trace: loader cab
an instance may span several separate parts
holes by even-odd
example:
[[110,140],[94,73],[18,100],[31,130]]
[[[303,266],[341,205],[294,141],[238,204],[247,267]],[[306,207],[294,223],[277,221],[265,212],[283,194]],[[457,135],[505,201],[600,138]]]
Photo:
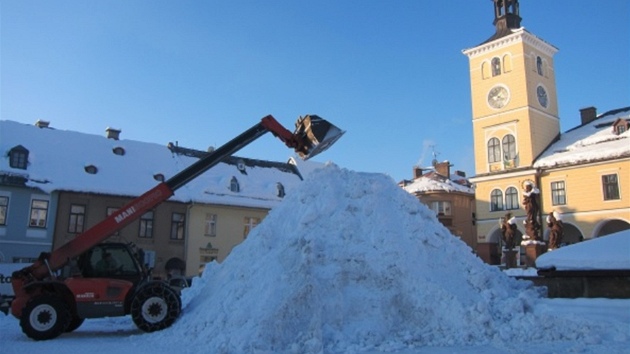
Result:
[[80,275],[85,278],[110,278],[126,280],[136,283],[147,276],[144,269],[138,260],[133,250],[128,245],[120,243],[104,243],[98,245],[87,251],[78,258],[77,264]]

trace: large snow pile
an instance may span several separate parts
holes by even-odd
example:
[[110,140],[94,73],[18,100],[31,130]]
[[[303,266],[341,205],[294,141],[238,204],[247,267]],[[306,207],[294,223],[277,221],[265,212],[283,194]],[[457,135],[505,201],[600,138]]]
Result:
[[148,335],[164,340],[170,337],[190,349],[216,353],[325,353],[373,351],[390,351],[420,347],[559,340],[589,337],[593,343],[599,341],[598,332],[581,323],[536,315],[532,309],[540,296],[530,283],[516,280],[481,262],[464,243],[450,234],[436,219],[433,213],[384,175],[352,172],[332,165],[316,171],[272,212],[224,262],[208,264],[204,273],[183,295],[184,311],[181,318],[170,329]]

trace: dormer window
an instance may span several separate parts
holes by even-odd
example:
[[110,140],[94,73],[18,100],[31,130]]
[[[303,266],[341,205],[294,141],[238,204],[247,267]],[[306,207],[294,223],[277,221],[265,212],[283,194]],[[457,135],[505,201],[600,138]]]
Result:
[[277,190],[277,196],[280,198],[284,198],[285,196],[285,190],[284,186],[280,183],[278,182],[276,186]]
[[85,172],[87,172],[89,174],[96,174],[98,172],[98,168],[96,166],[92,165],[89,165],[84,167]]
[[115,155],[124,156],[126,152],[124,148],[122,147],[116,147],[112,150]]
[[613,124],[613,133],[617,135],[620,135],[628,131],[630,125],[628,121],[624,119],[618,118]]
[[9,163],[11,168],[14,168],[26,170],[27,168],[29,151],[24,147],[19,145],[9,150]]
[[230,190],[233,192],[238,193],[240,190],[240,186],[238,180],[235,178],[237,177],[232,177],[231,181],[230,182]]

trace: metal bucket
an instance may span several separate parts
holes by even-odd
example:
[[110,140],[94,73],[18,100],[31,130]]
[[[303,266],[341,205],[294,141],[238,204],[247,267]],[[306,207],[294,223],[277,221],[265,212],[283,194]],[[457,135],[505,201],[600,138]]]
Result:
[[317,115],[307,115],[304,117],[300,117],[295,124],[296,128],[293,135],[298,138],[303,146],[297,154],[304,160],[307,160],[319,154],[327,149],[335,143],[345,132]]

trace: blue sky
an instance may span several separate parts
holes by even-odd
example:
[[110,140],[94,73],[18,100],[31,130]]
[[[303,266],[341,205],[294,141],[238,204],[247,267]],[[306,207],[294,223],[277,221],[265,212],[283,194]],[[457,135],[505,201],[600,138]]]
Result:
[[[166,144],[170,142],[197,149],[222,145],[270,113],[291,131],[298,115],[319,114],[348,132],[335,146],[313,160],[334,162],[352,170],[385,173],[398,180],[411,178],[413,165],[430,166],[434,150],[439,160],[450,160],[455,169],[474,175],[468,58],[461,51],[475,46],[494,34],[492,1],[488,0],[423,1],[417,0],[221,1],[8,1],[0,3],[0,118],[32,124],[38,119],[50,121],[53,128],[103,135],[106,127],[122,129],[121,138]],[[630,3],[626,0],[585,1],[519,1],[523,27],[558,48],[555,65],[562,131],[579,125],[579,108],[595,105],[599,112],[630,105]],[[237,154],[248,157],[282,161],[292,154],[269,133]]]

